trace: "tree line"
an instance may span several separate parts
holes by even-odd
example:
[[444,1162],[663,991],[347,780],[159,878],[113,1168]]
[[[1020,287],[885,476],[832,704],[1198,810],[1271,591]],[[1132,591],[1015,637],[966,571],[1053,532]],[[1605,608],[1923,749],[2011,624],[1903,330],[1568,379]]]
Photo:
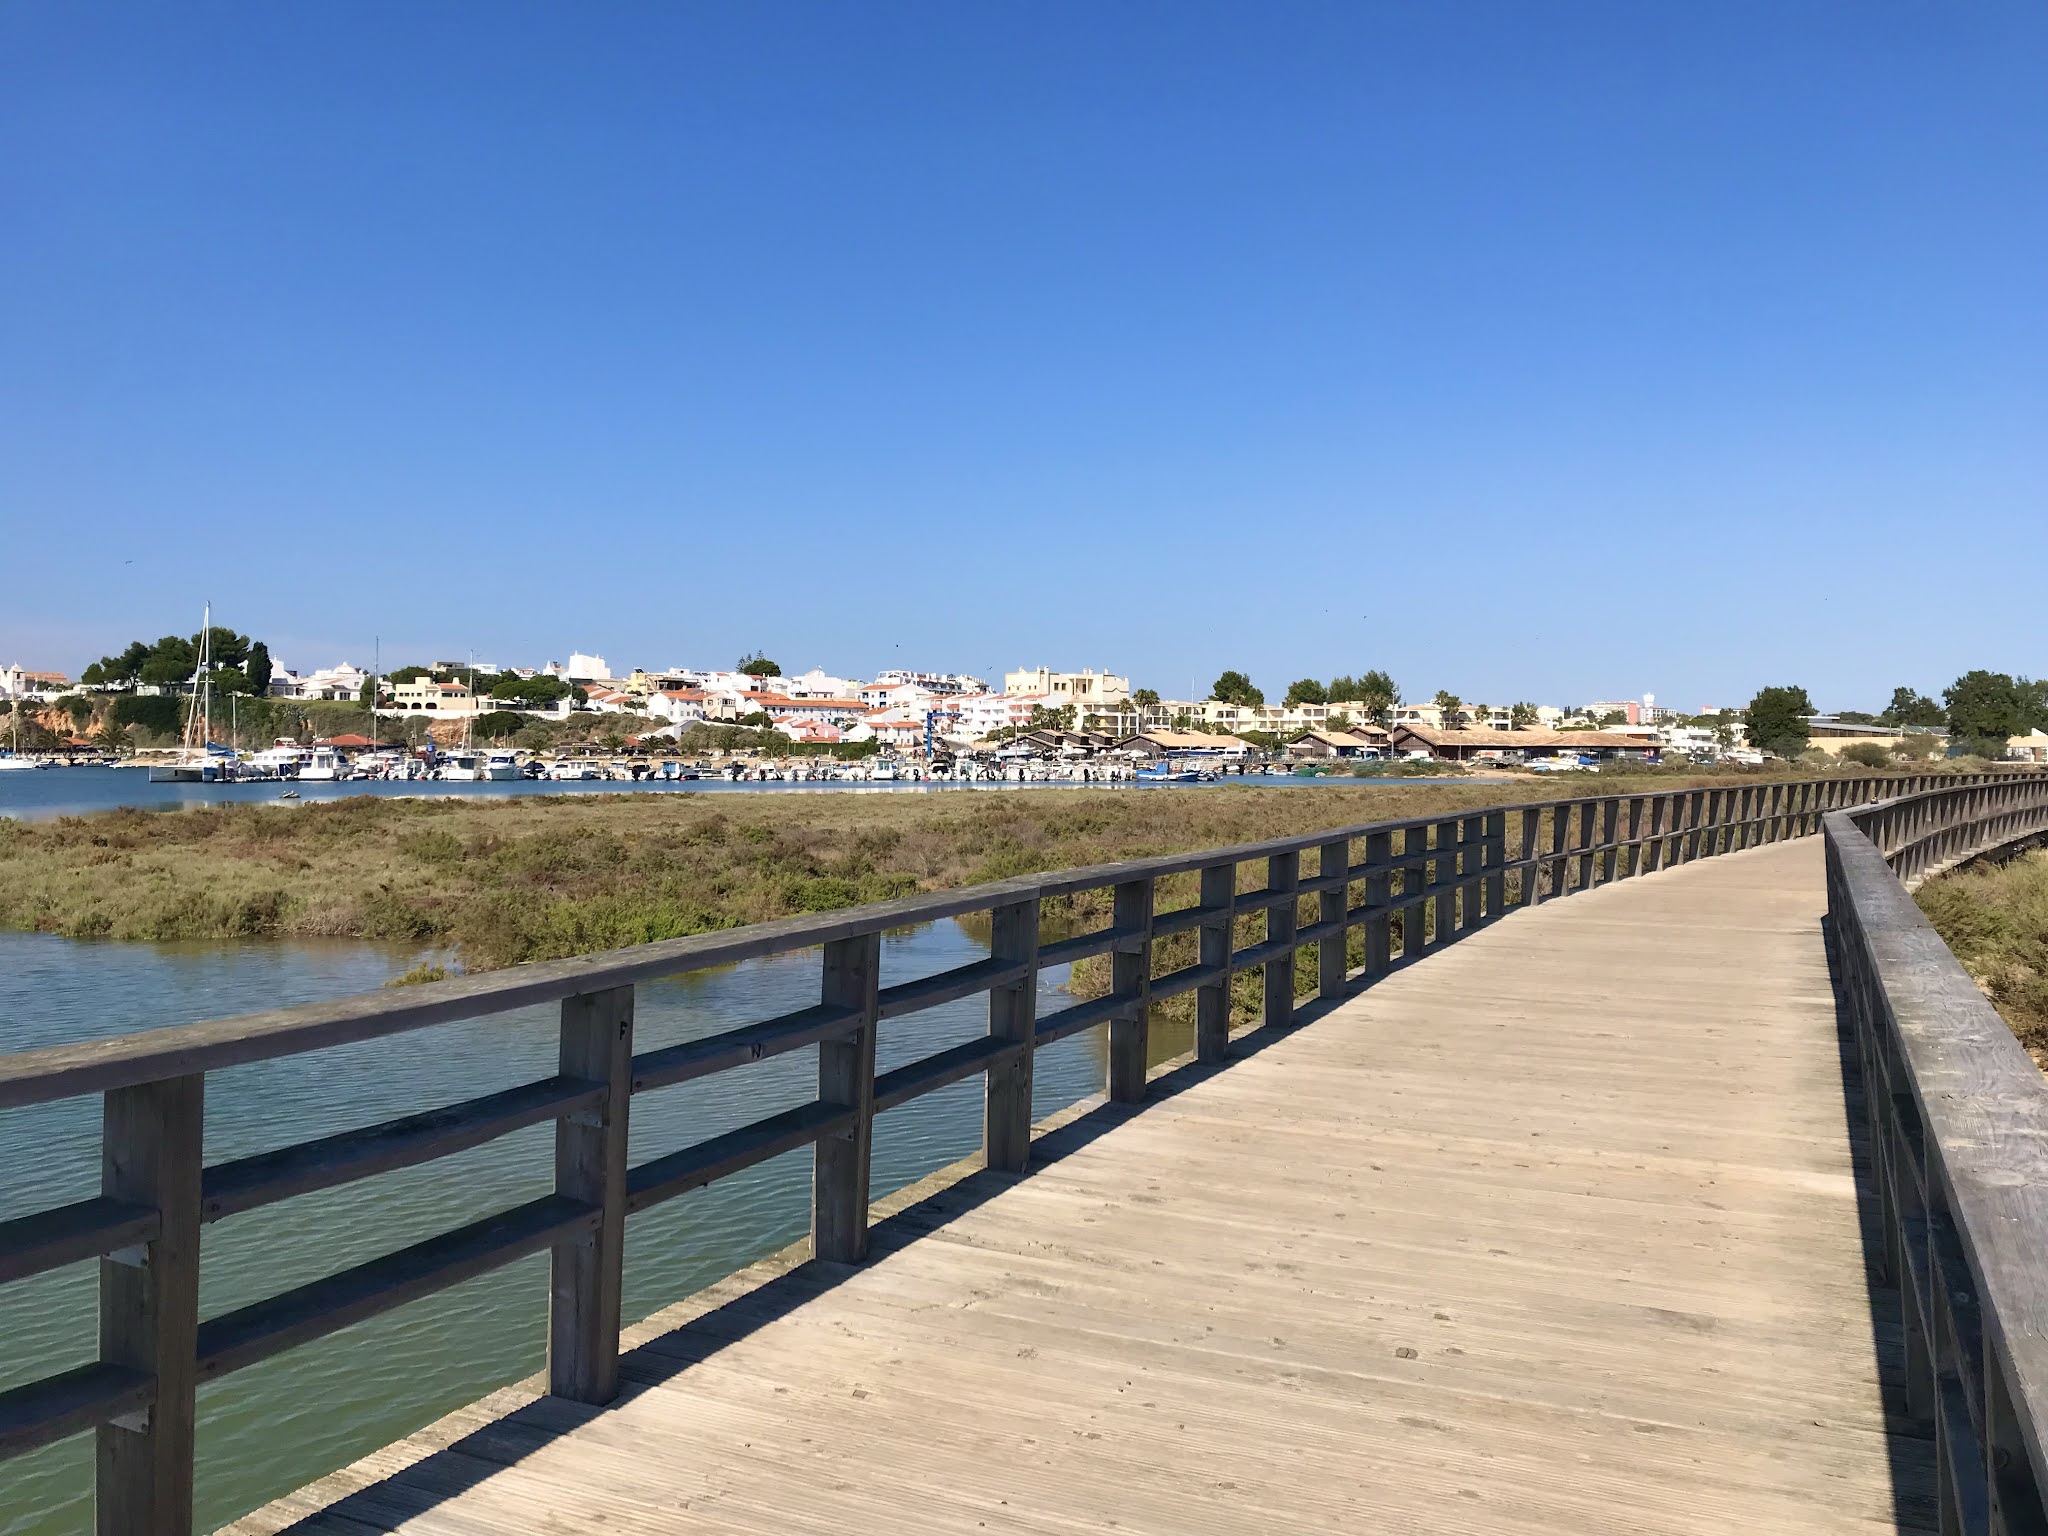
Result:
[[[1386,671],[1374,669],[1357,676],[1340,675],[1325,683],[1315,678],[1299,678],[1288,686],[1282,706],[1290,708],[1303,704],[1356,704],[1367,718],[1382,723],[1403,700],[1399,687]],[[1216,679],[1208,696],[1211,701],[1256,708],[1265,706],[1266,695],[1243,671],[1227,670]],[[1133,697],[1139,702],[1158,703],[1158,695],[1150,690],[1139,690]]]
[[[1845,722],[1902,729],[1946,730],[1951,744],[1987,758],[2001,757],[2008,739],[2035,730],[2048,730],[2048,680],[1975,669],[1962,675],[1944,689],[1940,703],[1908,686],[1896,687],[1886,708],[1875,714],[1845,710],[1835,717]],[[1807,719],[1817,713],[1804,687],[1784,685],[1761,688],[1744,712],[1750,744],[1788,759],[1807,749],[1811,737]]]
[[208,682],[215,692],[263,696],[268,690],[274,666],[267,645],[222,626],[213,626],[203,634],[164,636],[153,644],[135,640],[120,652],[89,664],[80,676],[80,685],[89,688],[117,688],[141,684],[159,687],[178,687],[194,681],[203,643],[209,658]]

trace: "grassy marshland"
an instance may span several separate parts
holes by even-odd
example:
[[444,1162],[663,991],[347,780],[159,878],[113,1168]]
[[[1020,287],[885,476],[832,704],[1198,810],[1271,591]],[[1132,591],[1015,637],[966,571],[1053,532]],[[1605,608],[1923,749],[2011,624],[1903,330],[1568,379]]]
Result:
[[0,925],[80,937],[155,941],[255,937],[362,937],[454,949],[469,970],[575,954],[1025,873],[1314,831],[1322,827],[1540,797],[1551,785],[1478,782],[1469,786],[1071,790],[923,795],[646,795],[415,799],[360,798],[299,806],[245,806],[178,812],[120,811],[41,824],[0,821]]
[[2038,1062],[2048,1062],[2048,852],[2034,851],[2000,865],[1981,865],[1929,881],[1915,894],[1919,906]]

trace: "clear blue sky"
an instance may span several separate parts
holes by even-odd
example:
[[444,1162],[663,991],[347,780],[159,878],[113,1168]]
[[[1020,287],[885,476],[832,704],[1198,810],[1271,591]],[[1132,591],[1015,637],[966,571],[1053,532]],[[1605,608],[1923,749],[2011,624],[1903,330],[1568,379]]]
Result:
[[1876,707],[1897,681],[1934,691],[1965,667],[2048,672],[2048,5],[1851,3],[1093,4],[114,4],[16,0],[0,9],[0,659],[71,670],[132,637],[195,629],[201,600],[295,666],[463,655],[526,663],[596,649],[616,664],[725,663],[758,646],[790,668],[1113,666],[1172,696],[1232,665],[1265,684],[1386,666],[1410,693],[1563,702],[1652,691],[1685,708],[1799,681],[1825,706]]

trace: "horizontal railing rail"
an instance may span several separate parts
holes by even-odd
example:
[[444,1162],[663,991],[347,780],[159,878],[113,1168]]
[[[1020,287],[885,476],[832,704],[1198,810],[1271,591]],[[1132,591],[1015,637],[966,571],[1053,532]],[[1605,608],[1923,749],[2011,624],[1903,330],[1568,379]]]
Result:
[[1853,1029],[1882,1245],[1882,1280],[1899,1291],[1906,1343],[1905,1412],[1928,1428],[1934,1441],[1938,1529],[1969,1535],[2048,1532],[2043,1502],[2048,1476],[2048,1081],[1920,911],[1908,887],[1960,862],[2048,837],[2048,775],[1919,789],[1825,818],[1830,942],[1841,1008]]
[[[1422,958],[1516,909],[1702,858],[1817,831],[1827,812],[1887,796],[1990,783],[1990,775],[1754,782],[1465,809],[1231,847],[1049,873],[339,1000],[0,1056],[0,1110],[93,1094],[102,1098],[102,1188],[96,1197],[0,1223],[0,1283],[92,1258],[99,1261],[99,1359],[0,1394],[0,1457],[91,1428],[99,1435],[96,1496],[100,1529],[125,1535],[190,1531],[196,1386],[543,1249],[551,1253],[547,1380],[555,1395],[600,1404],[616,1395],[626,1217],[795,1149],[813,1148],[811,1243],[818,1259],[852,1264],[864,1257],[874,1117],[969,1077],[984,1077],[983,1154],[988,1167],[1021,1173],[1029,1159],[1034,1052],[1086,1029],[1108,1025],[1108,1095],[1131,1104],[1145,1097],[1152,1006],[1193,992],[1197,1060],[1225,1059],[1235,975],[1263,973],[1263,1027],[1285,1028],[1295,1016],[1297,956],[1314,956],[1315,995],[1331,999]],[[536,1082],[209,1167],[201,1151],[207,1073],[550,1002],[561,1006],[557,1074]],[[437,1160],[548,1121],[555,1127],[555,1185],[551,1194],[216,1317],[199,1317],[198,1280],[204,1227],[288,1198]],[[818,1001],[793,1012],[683,1044],[634,1050],[635,985],[643,981],[811,948],[823,952]],[[806,1049],[816,1051],[816,1088],[810,1101],[633,1165],[626,1148],[632,1098]],[[884,988],[879,979],[884,931],[978,913],[990,918],[989,958]],[[983,993],[989,997],[987,1035],[878,1074],[875,1039],[883,1022]],[[1037,982],[1044,969],[1107,955],[1108,990],[1041,1014]],[[1109,890],[1111,919],[1095,931],[1040,943],[1045,901]],[[1157,911],[1160,883],[1187,875],[1200,887],[1192,905]],[[1191,962],[1155,975],[1162,939],[1193,937]],[[1363,967],[1349,965],[1354,930],[1362,936]],[[1241,891],[1248,865],[1264,882]]]

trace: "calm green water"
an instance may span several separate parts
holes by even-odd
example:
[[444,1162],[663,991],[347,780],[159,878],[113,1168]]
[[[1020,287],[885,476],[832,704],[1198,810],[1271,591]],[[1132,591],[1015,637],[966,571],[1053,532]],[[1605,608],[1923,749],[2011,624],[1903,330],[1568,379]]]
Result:
[[[198,1499],[201,1529],[211,1529],[543,1364],[547,1258],[538,1256],[234,1375],[200,1392]],[[367,991],[408,968],[416,954],[360,944],[156,946],[81,943],[40,935],[0,934],[0,1052]],[[207,1085],[207,1159],[237,1157],[552,1075],[556,1048],[556,1010],[532,1009],[214,1074]],[[545,1193],[550,1184],[552,1131],[543,1125],[457,1157],[249,1213],[206,1230],[201,1313],[209,1316]],[[805,1148],[634,1218],[627,1231],[626,1315],[639,1318],[796,1239],[808,1229],[809,1151]],[[641,1049],[702,1036],[803,1006],[817,997],[818,959],[814,951],[640,987],[636,1028]],[[814,1051],[635,1099],[631,1156],[637,1162],[808,1100],[816,1087]],[[0,1113],[0,1220],[87,1196],[97,1188],[99,1103],[83,1100]],[[94,1352],[94,1265],[82,1264],[0,1289],[0,1390],[89,1360]],[[981,1082],[975,1077],[885,1115],[876,1126],[873,1187],[877,1195],[902,1187],[979,1146]],[[0,1466],[0,1534],[50,1536],[91,1530],[91,1436],[85,1435]],[[884,1070],[984,1032],[987,1002],[978,997],[883,1024],[877,1055]],[[1042,1115],[1101,1089],[1105,1065],[1100,1030],[1041,1052],[1036,1069],[1036,1111]],[[948,922],[884,938],[885,984],[962,964],[988,952],[960,926]],[[1064,1006],[1064,975],[1046,973],[1041,1010]],[[1187,1043],[1156,1039],[1162,1056]]]

